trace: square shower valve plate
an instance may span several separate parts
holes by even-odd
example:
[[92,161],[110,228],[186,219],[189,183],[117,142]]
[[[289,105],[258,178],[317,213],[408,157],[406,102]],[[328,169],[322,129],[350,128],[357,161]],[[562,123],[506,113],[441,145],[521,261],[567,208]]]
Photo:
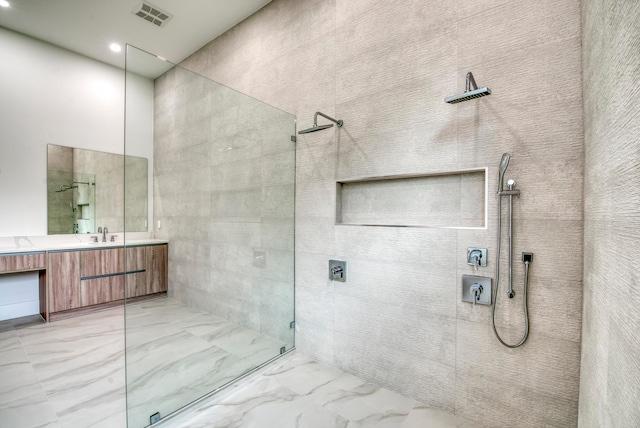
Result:
[[[474,303],[484,305],[491,305],[492,301],[492,295],[493,291],[492,286],[492,278],[480,276],[462,274],[462,302]],[[473,284],[478,284],[482,286],[482,290],[477,299],[472,291]]]

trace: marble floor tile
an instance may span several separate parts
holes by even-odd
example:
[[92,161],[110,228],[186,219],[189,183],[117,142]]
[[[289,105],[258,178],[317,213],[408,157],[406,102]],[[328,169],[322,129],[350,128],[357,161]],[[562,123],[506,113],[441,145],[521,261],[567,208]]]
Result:
[[[311,428],[469,428],[478,426],[439,410],[430,408],[346,373],[291,352],[234,384],[234,379],[278,355],[285,344],[215,316],[188,307],[172,299],[162,298],[49,323],[35,317],[0,322],[0,428],[54,427],[59,428],[140,428],[148,425],[150,415],[158,411],[164,417],[226,383],[231,386],[201,403],[198,409],[163,420],[161,428],[235,427],[249,428],[284,427]],[[125,340],[126,354],[128,385],[125,381]]]
[[335,368],[328,367],[299,355],[293,351],[260,371],[209,399],[190,413],[176,416],[164,422],[161,428],[240,427],[262,428],[279,427],[304,428],[331,428],[335,427],[360,428],[462,428],[481,427],[440,410],[428,408],[417,402],[343,372]]
[[233,380],[250,370],[278,355],[283,344],[246,328],[201,311],[189,308],[172,299],[165,298],[141,303],[131,308],[127,307],[127,377],[129,414],[128,419],[130,427],[142,427],[149,423],[149,415],[159,412],[163,417]]

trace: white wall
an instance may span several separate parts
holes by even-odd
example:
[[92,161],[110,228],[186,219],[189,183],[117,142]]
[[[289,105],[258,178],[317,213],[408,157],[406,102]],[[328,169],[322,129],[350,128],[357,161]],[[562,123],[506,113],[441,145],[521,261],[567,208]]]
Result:
[[[47,143],[124,154],[125,74],[122,70],[0,27],[0,131],[0,237],[47,235]],[[153,81],[131,74],[127,80],[127,125],[126,154],[149,158],[149,176],[151,180],[153,162],[152,157]],[[0,276],[0,301],[6,303],[1,309],[3,318],[29,315],[38,312],[37,301],[24,305],[24,299],[14,297],[25,293],[32,297],[38,294],[37,275],[28,277]],[[152,185],[149,181],[149,216],[152,216]]]
[[[3,65],[0,69],[0,183],[0,236],[47,235],[46,156],[47,143],[124,154],[124,114],[125,74],[122,70],[0,27],[0,53]],[[128,116],[130,124],[136,124],[127,143],[127,154],[149,158],[151,177],[153,85],[150,80],[133,76],[127,89],[140,100],[133,103]]]

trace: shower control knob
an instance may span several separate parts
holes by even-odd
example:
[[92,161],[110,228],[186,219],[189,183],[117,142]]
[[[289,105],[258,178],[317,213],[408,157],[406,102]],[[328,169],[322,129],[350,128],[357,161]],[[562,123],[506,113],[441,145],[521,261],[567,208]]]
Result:
[[473,283],[469,290],[469,291],[473,296],[473,304],[475,305],[478,300],[480,299],[480,294],[482,293],[483,289],[482,285],[478,283]]

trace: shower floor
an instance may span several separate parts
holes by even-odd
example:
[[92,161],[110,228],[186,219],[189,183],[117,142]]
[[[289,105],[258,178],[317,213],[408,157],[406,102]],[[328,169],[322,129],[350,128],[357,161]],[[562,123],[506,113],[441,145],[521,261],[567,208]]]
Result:
[[[36,316],[0,322],[0,427],[126,428],[124,311],[122,307],[45,324]],[[424,407],[414,401],[293,353],[285,356],[231,388],[209,399],[195,411],[167,421],[162,427],[262,427],[285,426],[308,427],[468,427],[475,426],[445,413]],[[270,359],[282,344],[252,331],[188,307],[172,299],[163,298],[127,306],[129,379],[137,379],[130,385],[129,400],[134,409],[129,418],[129,426],[137,428],[148,424],[149,409],[170,409],[186,401],[175,392],[189,384],[187,399],[194,399],[227,380],[220,368],[227,367],[237,373]],[[161,383],[162,373],[173,373]],[[206,340],[211,346],[203,346],[200,340]]]
[[197,410],[177,417],[163,424],[161,428],[259,428],[282,427],[313,428],[479,428],[480,426],[436,409],[429,408],[415,401],[336,369],[298,355],[294,351],[266,367],[259,373],[241,381],[234,387],[229,388],[200,405]]

